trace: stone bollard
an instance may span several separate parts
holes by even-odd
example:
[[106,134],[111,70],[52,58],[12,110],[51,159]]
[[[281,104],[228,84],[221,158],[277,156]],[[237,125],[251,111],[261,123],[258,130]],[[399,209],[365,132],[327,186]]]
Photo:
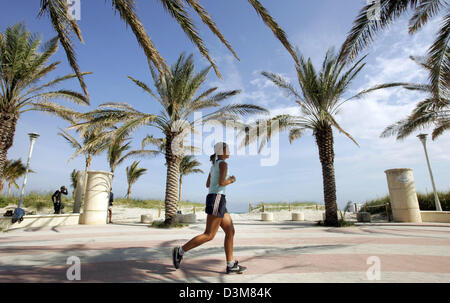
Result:
[[183,214],[177,213],[175,217],[175,223],[183,223]]
[[85,196],[83,216],[80,216],[80,223],[88,225],[101,225],[107,223],[107,213],[112,179],[113,173],[102,171],[89,171],[88,173],[86,197]]
[[421,223],[422,221],[413,176],[412,169],[407,168],[405,169],[391,169],[385,171],[387,178],[393,217],[393,220],[397,222],[408,222]]
[[141,223],[150,224],[153,222],[153,216],[150,214],[146,214],[148,215],[141,215]]
[[273,221],[273,213],[263,212],[261,217],[262,221]]
[[196,223],[196,214],[187,214],[182,217],[182,223]]
[[296,213],[292,213],[292,221],[304,221],[305,219],[304,213],[302,212],[298,212]]
[[360,222],[371,222],[371,217],[370,213],[366,212],[361,212],[357,213],[357,221]]

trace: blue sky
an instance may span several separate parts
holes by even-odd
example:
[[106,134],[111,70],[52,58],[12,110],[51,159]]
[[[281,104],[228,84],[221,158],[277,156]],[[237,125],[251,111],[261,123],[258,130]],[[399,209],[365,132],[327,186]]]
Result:
[[[413,168],[417,191],[432,191],[421,143],[414,135],[398,143],[394,138],[382,139],[378,136],[386,126],[406,116],[424,96],[400,89],[390,89],[377,92],[361,100],[349,102],[337,117],[343,128],[355,137],[361,147],[355,145],[343,135],[335,132],[335,162],[338,204],[342,206],[348,201],[360,202],[385,195],[388,191],[384,170],[401,167]],[[242,102],[265,106],[273,114],[298,112],[294,101],[286,97],[261,75],[261,71],[269,71],[281,74],[298,86],[292,59],[272,33],[262,22],[247,1],[202,1],[240,58],[240,62],[197,20],[200,32],[223,76],[222,81],[211,71],[204,89],[215,86],[223,90],[242,89],[242,93],[227,103]],[[132,33],[114,12],[108,0],[81,0],[81,18],[79,22],[85,42],[76,44],[78,61],[82,71],[92,71],[93,75],[86,77],[92,105],[84,108],[63,101],[59,103],[86,112],[105,102],[126,102],[143,111],[159,113],[158,104],[128,79],[128,74],[151,85],[151,80],[143,51],[139,47]],[[280,135],[279,163],[274,166],[260,166],[261,156],[234,156],[227,161],[238,182],[227,188],[229,211],[243,211],[250,203],[284,201],[316,201],[323,204],[321,168],[314,139],[311,133],[289,145],[286,133]],[[298,47],[305,57],[311,57],[316,65],[321,63],[327,49],[332,46],[340,47],[355,17],[365,1],[357,0],[336,1],[332,0],[306,1],[285,0],[281,6],[278,1],[262,0],[263,3],[287,33],[292,44]],[[14,146],[9,150],[8,158],[26,160],[29,146],[28,132],[41,133],[33,151],[32,167],[38,173],[29,175],[27,190],[52,191],[64,184],[68,187],[71,170],[84,168],[84,160],[81,156],[67,163],[74,150],[57,133],[59,129],[69,126],[63,120],[38,112],[27,112],[21,116],[16,132]],[[411,37],[407,32],[407,19],[403,18],[388,30],[378,35],[376,42],[368,50],[367,65],[353,84],[348,95],[376,84],[395,81],[424,82],[427,76],[408,56],[425,54],[439,26],[438,18]],[[138,1],[138,13],[156,46],[169,64],[174,62],[181,52],[193,53],[199,70],[208,64],[157,1]],[[30,31],[41,33],[44,40],[50,40],[55,34],[47,17],[37,18],[39,1],[19,0],[4,1],[0,15],[0,30],[23,20]],[[164,199],[165,169],[163,157],[159,156],[149,159],[141,159],[141,165],[149,170],[133,187],[132,197]],[[450,181],[449,170],[449,135],[446,134],[428,145],[437,187],[441,190],[448,190]],[[188,200],[202,202],[207,192],[205,186],[207,174],[185,176],[183,184],[183,197]],[[125,196],[127,187],[125,169],[133,160],[129,161],[117,168],[113,186],[116,197]],[[72,72],[61,47],[51,61],[62,62],[51,78]],[[92,170],[109,170],[104,154],[93,159]],[[150,128],[137,131],[132,144],[137,148],[145,134],[159,134]],[[206,173],[209,169],[209,153],[197,157]],[[66,88],[81,90],[76,80],[64,84]]]

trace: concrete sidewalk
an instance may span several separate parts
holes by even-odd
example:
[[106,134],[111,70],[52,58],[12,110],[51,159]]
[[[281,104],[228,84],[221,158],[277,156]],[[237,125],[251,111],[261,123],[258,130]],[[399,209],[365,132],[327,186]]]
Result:
[[[15,230],[0,234],[0,282],[68,282],[66,272],[71,266],[66,260],[73,255],[81,260],[81,282],[276,282],[371,282],[450,282],[450,226],[409,226],[400,224],[378,225],[364,225],[346,228],[317,227],[314,222],[296,222],[288,221],[272,222],[250,221],[235,221],[235,258],[249,270],[243,275],[225,275],[224,233],[220,230],[213,241],[186,253],[180,269],[176,270],[172,267],[171,248],[182,244],[205,229],[204,220],[181,229],[155,229],[142,224],[115,224],[100,226],[87,226],[83,225]],[[372,269],[378,266],[380,270],[380,280],[369,280],[373,275]]]

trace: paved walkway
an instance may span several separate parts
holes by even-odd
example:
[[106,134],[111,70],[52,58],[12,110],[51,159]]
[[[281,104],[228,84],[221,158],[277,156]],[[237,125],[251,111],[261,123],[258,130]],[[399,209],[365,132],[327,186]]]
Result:
[[[225,261],[223,246],[224,233],[220,230],[214,240],[187,253],[178,271],[173,268],[171,258],[171,248],[184,242],[203,231],[205,222],[200,222],[181,229],[155,229],[139,224],[116,224],[101,226],[72,226],[15,230],[0,234],[0,282],[67,282],[66,273],[71,265],[66,260],[73,255],[81,260],[81,282],[296,282],[372,282],[367,277],[375,277],[373,269],[380,265],[380,282],[450,282],[450,226],[371,225],[336,229],[316,226],[312,223],[305,223],[285,221],[268,223],[259,221],[241,222],[235,220],[235,257],[249,269],[244,275],[224,275]],[[371,264],[369,257],[380,262]]]

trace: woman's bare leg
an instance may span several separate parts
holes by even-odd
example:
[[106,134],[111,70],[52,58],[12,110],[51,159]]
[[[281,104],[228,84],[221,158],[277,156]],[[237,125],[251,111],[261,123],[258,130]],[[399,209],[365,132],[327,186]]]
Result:
[[235,231],[233,223],[231,217],[229,213],[225,213],[224,217],[221,222],[221,228],[224,230],[225,234],[224,246],[226,257],[227,262],[229,262],[233,261],[233,243]]
[[182,247],[183,251],[187,252],[188,251],[209,241],[212,240],[217,232],[222,220],[223,219],[212,215],[207,214],[207,219],[205,231],[204,233],[193,238],[184,245]]

